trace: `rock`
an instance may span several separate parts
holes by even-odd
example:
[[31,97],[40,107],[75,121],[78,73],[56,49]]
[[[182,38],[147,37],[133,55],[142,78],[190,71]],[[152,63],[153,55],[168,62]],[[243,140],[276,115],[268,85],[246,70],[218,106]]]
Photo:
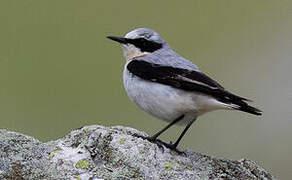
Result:
[[133,137],[132,134],[136,133],[143,135],[147,135],[132,128],[118,126],[114,127],[106,127],[94,125],[84,127],[73,131],[59,140],[43,143],[31,137],[18,133],[5,130],[0,130],[0,179],[95,179],[93,180],[102,179],[275,179],[271,174],[267,172],[252,161],[244,159],[237,161],[215,158],[187,150],[182,154],[158,146],[140,138]]

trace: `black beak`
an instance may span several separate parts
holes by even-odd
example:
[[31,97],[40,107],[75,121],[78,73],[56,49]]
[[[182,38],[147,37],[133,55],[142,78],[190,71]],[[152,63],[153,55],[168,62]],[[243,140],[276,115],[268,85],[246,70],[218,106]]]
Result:
[[107,36],[107,38],[120,43],[123,44],[127,44],[128,43],[126,38],[120,37],[111,36]]

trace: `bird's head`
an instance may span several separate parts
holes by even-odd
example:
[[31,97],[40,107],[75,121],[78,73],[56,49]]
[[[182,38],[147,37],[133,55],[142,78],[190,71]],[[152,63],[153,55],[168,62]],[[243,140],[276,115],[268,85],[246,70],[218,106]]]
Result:
[[121,45],[122,43],[123,51],[124,55],[127,60],[130,60],[134,58],[147,55],[152,53],[163,48],[166,44],[166,42],[162,39],[158,33],[151,29],[147,28],[138,28],[126,34],[125,37],[108,36],[107,38],[120,43]]

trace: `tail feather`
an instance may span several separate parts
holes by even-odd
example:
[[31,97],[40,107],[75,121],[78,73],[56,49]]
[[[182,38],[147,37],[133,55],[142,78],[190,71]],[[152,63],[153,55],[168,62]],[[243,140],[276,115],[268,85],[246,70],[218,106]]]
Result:
[[251,100],[238,96],[227,91],[225,91],[225,94],[223,99],[221,100],[225,101],[225,103],[233,105],[233,109],[239,110],[245,112],[256,115],[262,115],[262,111],[256,108],[249,105],[248,105],[246,101],[251,102],[252,102]]

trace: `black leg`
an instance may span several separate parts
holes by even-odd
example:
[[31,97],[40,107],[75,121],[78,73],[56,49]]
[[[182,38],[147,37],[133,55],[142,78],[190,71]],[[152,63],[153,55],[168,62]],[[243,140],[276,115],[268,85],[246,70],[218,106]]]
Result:
[[179,137],[174,144],[170,143],[170,144],[162,142],[164,146],[165,146],[170,149],[175,150],[176,150],[177,147],[182,138],[193,123],[193,121],[194,123],[196,119],[193,120],[187,124],[187,125]]
[[177,118],[173,121],[170,123],[164,128],[163,129],[152,136],[150,137],[155,140],[159,136],[168,129],[172,126],[178,122],[182,119],[183,119],[184,115],[181,116]]
[[160,135],[176,123],[180,121],[182,118],[183,120],[184,115],[183,115],[179,117],[174,120],[170,123],[164,128],[152,136],[148,137],[145,137],[140,135],[134,134],[134,136],[139,137],[144,139],[148,139],[147,140],[152,142],[156,141],[157,137]]

